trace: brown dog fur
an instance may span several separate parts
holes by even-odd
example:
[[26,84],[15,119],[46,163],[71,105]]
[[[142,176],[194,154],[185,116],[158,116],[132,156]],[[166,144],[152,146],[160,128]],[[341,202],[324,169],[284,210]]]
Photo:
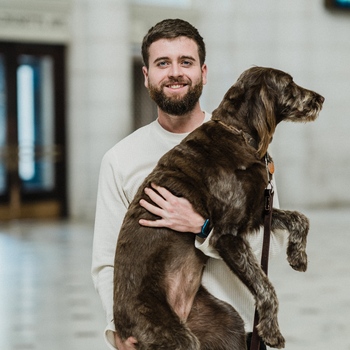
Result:
[[[220,105],[213,113],[211,121],[205,123],[190,134],[177,146],[164,155],[139,189],[127,212],[119,236],[115,260],[114,291],[114,319],[118,335],[124,340],[131,336],[137,339],[137,350],[180,350],[239,350],[246,349],[243,321],[231,306],[215,298],[201,286],[201,276],[207,257],[194,247],[195,234],[189,233],[180,233],[164,228],[151,228],[139,226],[139,218],[157,219],[139,205],[139,199],[145,198],[144,189],[152,183],[165,187],[175,195],[187,198],[192,204],[195,210],[212,223],[213,231],[210,242],[233,272],[240,278],[254,296],[260,319],[258,326],[259,334],[265,343],[272,347],[284,347],[284,339],[280,332],[277,319],[278,301],[273,287],[264,273],[251,250],[245,236],[257,230],[263,225],[264,191],[268,183],[266,167],[264,158],[278,123],[282,121],[305,122],[314,120],[320,112],[324,99],[316,93],[302,88],[295,84],[291,76],[281,71],[270,68],[254,67],[244,72],[226,94]],[[289,242],[287,252],[289,264],[296,270],[305,271],[307,266],[306,241],[309,225],[308,220],[302,213],[273,209],[272,229],[286,229],[289,233]]]

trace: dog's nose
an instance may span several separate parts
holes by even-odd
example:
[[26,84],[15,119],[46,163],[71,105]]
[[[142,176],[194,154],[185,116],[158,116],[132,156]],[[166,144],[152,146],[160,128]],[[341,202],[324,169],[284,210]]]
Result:
[[322,96],[318,94],[317,95],[317,99],[320,104],[323,104],[325,100],[326,99]]

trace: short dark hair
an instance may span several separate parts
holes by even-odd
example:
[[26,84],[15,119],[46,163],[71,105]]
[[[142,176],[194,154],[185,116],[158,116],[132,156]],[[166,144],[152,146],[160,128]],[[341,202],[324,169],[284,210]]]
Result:
[[150,28],[148,32],[143,39],[141,51],[144,64],[147,68],[149,65],[149,48],[152,43],[160,39],[172,39],[177,38],[182,36],[186,37],[195,41],[198,47],[198,53],[201,65],[203,65],[205,61],[206,53],[205,44],[202,38],[197,29],[188,22],[180,19],[165,19],[154,26]]

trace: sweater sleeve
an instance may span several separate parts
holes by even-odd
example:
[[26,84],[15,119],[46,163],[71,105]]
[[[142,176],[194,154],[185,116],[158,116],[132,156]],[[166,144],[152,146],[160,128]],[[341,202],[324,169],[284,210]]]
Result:
[[94,285],[100,297],[106,314],[107,322],[109,325],[113,320],[113,288],[114,266],[114,259],[117,240],[120,228],[127,209],[128,204],[115,171],[115,159],[112,163],[112,152],[107,152],[103,159],[101,164],[98,188],[96,209],[91,272]]

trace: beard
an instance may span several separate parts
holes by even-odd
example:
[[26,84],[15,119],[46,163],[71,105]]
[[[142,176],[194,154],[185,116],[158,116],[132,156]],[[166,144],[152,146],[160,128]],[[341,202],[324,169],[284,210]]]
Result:
[[[201,79],[198,83],[193,86],[190,84],[187,93],[183,96],[178,96],[172,97],[166,96],[163,90],[164,84],[159,88],[153,85],[149,81],[149,94],[150,96],[161,110],[168,114],[173,115],[181,116],[186,114],[192,111],[196,105],[202,93],[203,87],[203,83]],[[175,81],[175,80],[171,83],[181,83],[181,81]]]

